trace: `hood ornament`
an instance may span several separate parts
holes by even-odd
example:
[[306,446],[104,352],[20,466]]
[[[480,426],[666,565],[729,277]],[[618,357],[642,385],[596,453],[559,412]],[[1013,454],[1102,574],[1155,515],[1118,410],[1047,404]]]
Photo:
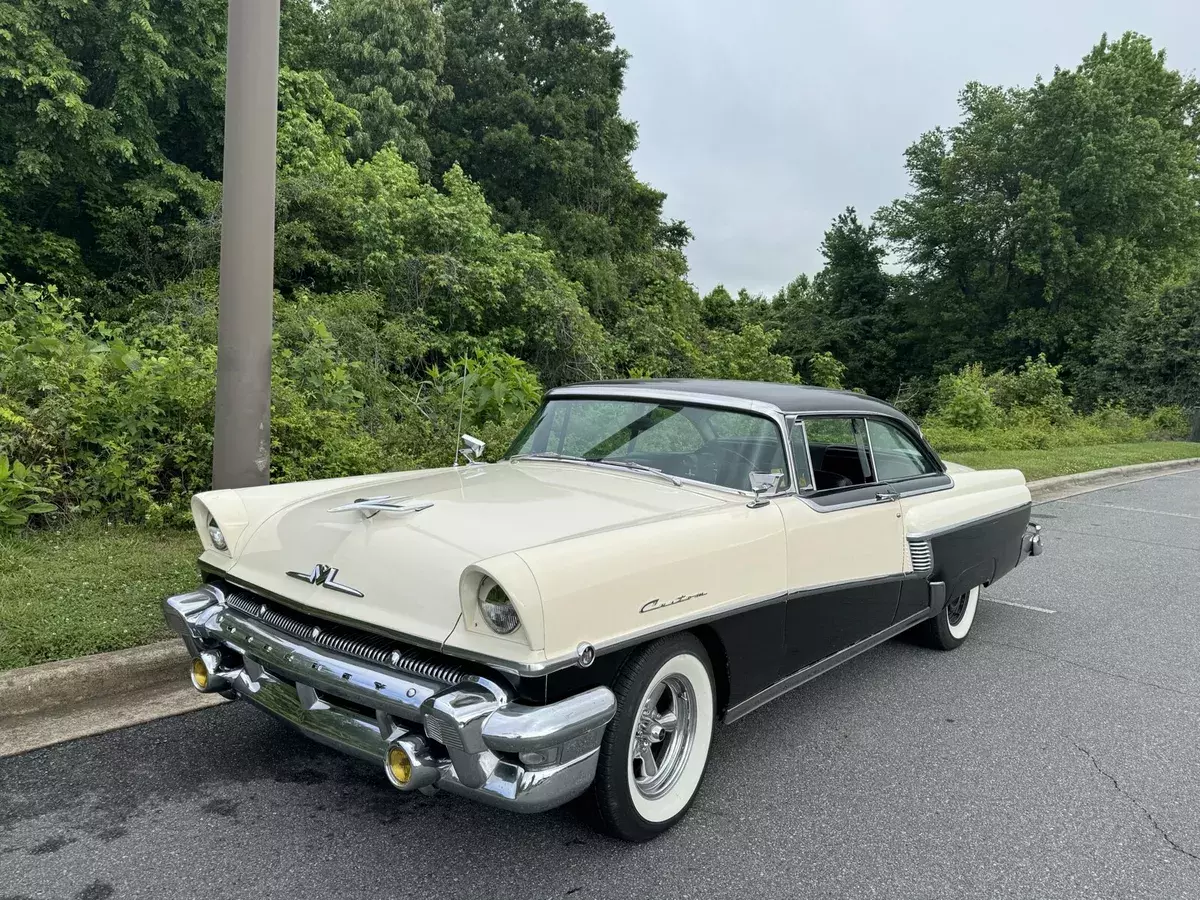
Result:
[[363,592],[349,586],[337,582],[336,577],[339,569],[318,562],[309,573],[297,571],[286,571],[287,576],[331,590],[360,598],[364,597]]
[[418,512],[433,506],[433,501],[411,501],[412,497],[403,497],[395,498],[385,495],[383,496],[356,499],[351,503],[329,509],[328,512],[360,511],[365,519],[369,519],[381,512],[404,513],[411,513]]

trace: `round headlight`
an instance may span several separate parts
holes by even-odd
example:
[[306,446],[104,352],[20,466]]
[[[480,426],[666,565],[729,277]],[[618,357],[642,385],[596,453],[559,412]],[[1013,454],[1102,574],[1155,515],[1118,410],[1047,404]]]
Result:
[[480,585],[478,593],[479,608],[486,623],[494,631],[500,634],[510,634],[518,628],[521,622],[509,597],[495,581],[489,578],[484,578]]
[[214,518],[210,516],[207,525],[208,532],[213,545],[217,550],[224,551],[228,549],[226,540],[221,530],[217,524]]

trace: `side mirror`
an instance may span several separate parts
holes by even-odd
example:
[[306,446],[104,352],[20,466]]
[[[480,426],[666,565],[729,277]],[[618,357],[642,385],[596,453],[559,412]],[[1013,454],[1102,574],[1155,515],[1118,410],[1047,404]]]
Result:
[[755,508],[767,505],[769,501],[765,500],[765,495],[777,492],[780,483],[784,477],[782,473],[751,472],[748,477],[750,486],[755,495],[755,499],[748,506]]
[[468,464],[476,464],[479,458],[483,453],[486,446],[485,442],[468,434],[463,434],[461,437],[463,445],[457,452],[455,462],[456,466],[458,463],[458,457],[461,456],[466,459]]

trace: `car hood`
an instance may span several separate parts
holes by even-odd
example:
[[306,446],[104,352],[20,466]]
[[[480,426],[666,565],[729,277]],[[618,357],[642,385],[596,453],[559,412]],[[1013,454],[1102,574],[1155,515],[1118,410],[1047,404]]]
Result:
[[[444,642],[456,624],[462,608],[458,581],[467,565],[506,553],[655,519],[679,516],[727,502],[719,493],[686,485],[677,486],[654,476],[562,462],[531,460],[248,490],[242,508],[261,511],[272,490],[279,494],[276,508],[248,526],[234,546],[234,558],[226,573],[232,578],[308,608],[432,642]],[[358,498],[383,496],[433,504],[411,513],[380,512],[368,519],[358,510],[330,511]],[[291,571],[305,576],[319,565],[338,570],[326,579],[363,595],[357,596],[288,575]]]

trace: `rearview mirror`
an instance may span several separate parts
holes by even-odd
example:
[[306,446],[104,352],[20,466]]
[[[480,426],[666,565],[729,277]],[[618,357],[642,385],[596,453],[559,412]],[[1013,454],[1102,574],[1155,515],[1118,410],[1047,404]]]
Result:
[[764,499],[764,495],[776,493],[779,485],[784,477],[782,473],[750,472],[748,477],[750,486],[755,495],[755,499],[749,506],[754,508],[766,505],[768,501]]
[[461,437],[464,446],[459,449],[456,455],[455,463],[457,466],[457,457],[461,456],[467,460],[468,464],[474,464],[483,453],[486,446],[485,442],[475,437],[464,433]]

